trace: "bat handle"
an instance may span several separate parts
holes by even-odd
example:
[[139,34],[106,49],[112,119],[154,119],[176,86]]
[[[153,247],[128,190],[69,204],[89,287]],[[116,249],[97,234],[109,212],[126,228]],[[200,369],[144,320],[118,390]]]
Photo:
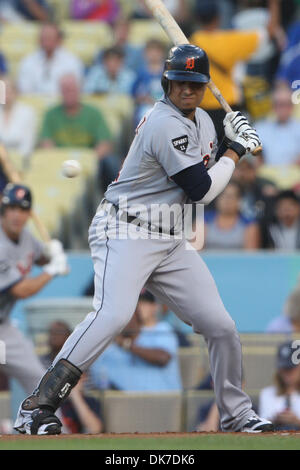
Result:
[[[232,112],[232,108],[230,106],[227,102],[222,95],[220,91],[214,83],[210,80],[209,84],[208,82],[208,87],[219,102],[226,113],[228,113]],[[262,151],[262,146],[258,146],[252,153],[254,155],[256,155]]]

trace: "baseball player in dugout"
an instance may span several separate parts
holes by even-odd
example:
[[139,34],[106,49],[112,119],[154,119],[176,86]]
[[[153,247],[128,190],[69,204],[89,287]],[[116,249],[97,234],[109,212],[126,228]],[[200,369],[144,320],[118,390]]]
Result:
[[[117,179],[110,184],[98,208],[89,230],[89,242],[94,265],[95,279],[94,311],[88,314],[67,340],[33,394],[21,403],[14,429],[24,434],[59,434],[62,425],[54,413],[79,380],[81,375],[128,323],[134,313],[140,292],[144,286],[160,301],[168,306],[183,321],[192,326],[195,332],[204,336],[209,351],[211,372],[223,431],[262,432],[274,430],[272,423],[256,415],[250,399],[242,389],[242,364],[241,345],[235,324],[223,304],[213,278],[200,255],[189,243],[183,229],[182,216],[186,205],[195,204],[202,207],[221,193],[227,185],[240,158],[247,152],[253,152],[261,145],[258,135],[243,115],[238,112],[227,113],[224,123],[226,137],[219,149],[216,144],[216,132],[212,120],[200,106],[210,78],[208,57],[205,51],[194,45],[185,44],[174,47],[170,50],[162,77],[164,95],[142,119],[136,130],[136,134]],[[165,208],[172,208],[172,214],[165,215]]]
[[[21,332],[10,323],[9,315],[17,300],[27,298],[40,291],[54,276],[66,273],[67,267],[66,256],[59,241],[54,239],[45,246],[32,236],[25,227],[30,215],[32,201],[31,192],[25,185],[8,184],[4,189],[0,206],[0,340],[6,345],[6,363],[0,366],[0,370],[9,376],[16,378],[28,394],[38,383],[41,376],[45,371],[35,354],[32,344],[23,336]],[[28,277],[33,264],[43,266],[43,272],[35,278]]]

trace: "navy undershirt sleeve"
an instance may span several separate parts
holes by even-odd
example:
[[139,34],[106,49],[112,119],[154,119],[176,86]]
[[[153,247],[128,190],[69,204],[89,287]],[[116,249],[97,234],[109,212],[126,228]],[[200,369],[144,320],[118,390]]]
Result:
[[189,198],[193,201],[198,201],[202,199],[206,194],[210,188],[212,181],[203,162],[200,162],[183,170],[176,174],[172,176],[172,178],[176,184],[182,188]]

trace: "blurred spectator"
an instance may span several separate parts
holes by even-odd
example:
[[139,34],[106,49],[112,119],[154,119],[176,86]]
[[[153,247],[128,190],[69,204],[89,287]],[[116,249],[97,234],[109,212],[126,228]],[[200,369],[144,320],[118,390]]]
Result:
[[[281,56],[280,62],[276,77],[277,81],[282,81],[292,87],[295,81],[299,81],[300,73],[300,20],[292,25],[289,29],[287,33],[287,43],[286,47]],[[297,87],[300,86],[296,82]]]
[[287,300],[285,307],[285,314],[289,321],[290,321],[292,328],[292,332],[298,334],[300,333],[300,288],[298,287],[290,294]]
[[37,21],[49,21],[51,14],[50,6],[46,0],[11,0],[17,12],[21,15],[23,19],[32,21],[36,20]]
[[[82,433],[97,434],[102,432],[103,426],[101,415],[101,408],[98,400],[86,394],[86,391],[84,386],[87,378],[87,373],[84,373],[76,386],[72,391],[69,397],[60,408],[61,418],[63,424],[64,432],[71,433]],[[71,333],[70,327],[63,321],[55,321],[50,325],[48,335],[48,342],[49,350],[48,354],[39,357],[46,369],[50,367],[54,359]]]
[[285,190],[278,195],[276,200],[274,217],[272,222],[262,221],[260,229],[261,233],[262,245],[263,248],[271,248],[279,250],[295,250],[300,248],[300,203],[293,191],[289,190]]
[[99,160],[99,171],[105,187],[117,176],[120,166],[120,162],[117,157],[112,155],[112,138],[109,129],[103,116],[98,109],[81,102],[79,83],[75,76],[67,75],[61,79],[60,83],[62,103],[52,108],[45,114],[41,134],[41,146],[45,148],[58,147],[79,147],[94,148]]
[[156,39],[152,39],[147,42],[144,50],[145,64],[139,71],[132,91],[136,104],[136,111],[135,122],[136,126],[138,123],[145,114],[163,94],[163,90],[161,84],[161,78],[163,70],[166,52],[165,45]]
[[102,21],[110,23],[114,21],[120,12],[120,6],[118,0],[71,0],[70,10],[72,18],[78,20],[94,20]]
[[[220,29],[221,18],[218,3],[214,0],[205,0],[196,3],[195,9],[195,13],[200,25],[200,29],[195,32],[191,37],[190,42],[203,48],[208,54],[210,61],[210,73],[212,79],[223,95],[226,100],[234,110],[241,107],[242,99],[242,95],[239,86],[235,83],[234,70],[238,63],[248,61],[251,57],[268,39],[268,35],[267,31],[251,31],[228,30],[224,31]],[[212,93],[208,90],[205,95],[201,107],[205,109],[213,119],[219,140],[221,140],[224,134],[223,127],[223,121],[225,113],[221,106],[216,100]]]
[[285,333],[289,334],[294,333],[300,333],[300,291],[299,287],[294,290],[291,293],[288,297],[286,302],[284,306],[283,313],[279,316],[274,318],[268,325],[266,331],[268,333]]
[[39,49],[26,57],[21,62],[19,72],[18,85],[21,93],[32,94],[45,94],[54,95],[59,93],[59,82],[62,77],[67,74],[73,74],[80,80],[83,75],[83,65],[78,58],[62,46],[63,34],[56,24],[47,23],[42,26],[40,34],[40,45]]
[[130,94],[134,82],[136,77],[135,73],[124,65],[124,54],[123,49],[117,46],[105,50],[102,55],[102,64],[99,63],[92,66],[87,74],[84,83],[84,92],[92,94],[101,93],[113,93]]
[[273,110],[275,115],[275,119],[265,119],[258,122],[254,125],[261,139],[263,147],[263,160],[266,165],[286,165],[300,163],[300,151],[299,147],[300,131],[300,122],[293,118],[293,114],[294,108],[291,97],[291,91],[286,87],[280,86],[273,91]]
[[166,322],[157,322],[158,305],[150,292],[143,292],[139,299],[137,310],[132,319],[123,331],[92,365],[90,370],[93,383],[101,389],[103,385],[103,376],[107,376],[110,385],[115,389],[130,391],[160,391],[181,390],[181,384],[177,354],[178,345],[176,337],[171,327]]
[[50,19],[50,8],[46,0],[0,0],[0,19],[7,21],[14,21],[29,20],[46,21]]
[[0,52],[0,75],[5,75],[7,72],[8,71],[7,64],[6,60],[4,55]]
[[270,419],[274,423],[276,430],[300,430],[300,376],[299,345],[289,342],[279,346],[277,354],[277,368],[273,385],[265,388],[261,391],[259,401],[259,414],[266,419]]
[[1,163],[0,166],[0,203],[1,201],[1,195],[5,187],[8,182],[8,180],[2,168]]
[[[112,30],[114,42],[114,46],[122,49],[124,57],[124,67],[125,67],[136,72],[144,65],[144,61],[143,50],[141,46],[134,45],[129,42],[130,23],[125,17],[120,17],[112,24]],[[102,64],[103,50],[101,50],[98,55],[95,61],[96,64]]]
[[241,205],[240,206],[241,214],[248,219],[262,219],[269,220],[273,214],[274,201],[278,193],[276,186],[273,182],[257,175],[258,164],[257,157],[253,157],[252,155],[246,155],[238,164],[233,175],[233,181],[236,181],[240,186],[242,193]]
[[34,109],[18,100],[17,90],[15,84],[9,78],[4,78],[4,81],[6,89],[6,104],[0,107],[0,140],[8,150],[17,152],[23,159],[22,165],[25,167],[35,147],[37,134],[37,117]]
[[[248,219],[241,215],[240,209],[241,205],[241,190],[238,184],[232,181],[228,185],[216,200],[216,207],[215,211],[210,211],[205,214],[205,240],[204,249],[243,249],[247,250],[258,249],[260,245],[259,232],[258,226],[254,220]],[[203,229],[200,225],[199,230]]]

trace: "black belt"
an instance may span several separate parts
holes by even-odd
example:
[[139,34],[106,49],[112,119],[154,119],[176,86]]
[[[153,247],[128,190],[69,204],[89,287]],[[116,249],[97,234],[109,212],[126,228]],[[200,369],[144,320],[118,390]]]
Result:
[[[132,216],[127,213],[127,212],[123,211],[122,216],[121,214],[120,220],[124,221],[128,223],[133,223],[138,227],[145,227],[151,232],[157,232],[161,234],[174,235],[175,235],[173,227],[167,232],[162,229],[162,227],[154,225],[136,217],[137,216]],[[117,213],[120,209],[118,205],[111,202],[105,199],[102,201],[112,205],[116,210]]]

